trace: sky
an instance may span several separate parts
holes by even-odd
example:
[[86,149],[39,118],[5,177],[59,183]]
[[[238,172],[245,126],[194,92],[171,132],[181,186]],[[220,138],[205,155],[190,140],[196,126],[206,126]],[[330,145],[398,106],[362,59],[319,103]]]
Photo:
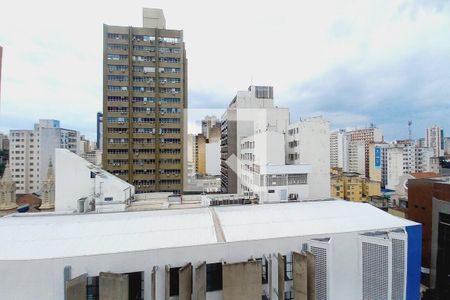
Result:
[[64,127],[78,130],[95,140],[96,124],[96,113],[102,109],[102,24],[133,26],[142,26],[142,7],[163,8],[168,29],[183,29],[189,65],[188,70],[188,88],[191,131],[198,131],[198,120],[204,114],[215,114],[219,117],[238,90],[246,90],[250,84],[274,86],[275,105],[290,108],[291,122],[311,116],[321,115],[330,121],[331,128],[362,128],[372,123],[383,129],[386,140],[408,138],[408,120],[412,121],[413,138],[424,137],[425,128],[436,124],[444,128],[446,137],[450,135],[450,0],[408,0],[272,1],[208,1],[204,0],[124,1],[60,1],[42,0],[38,1],[2,0],[0,4],[0,45],[4,47],[0,115],[0,132],[7,132],[11,129],[30,129],[38,119],[48,118],[59,119]]

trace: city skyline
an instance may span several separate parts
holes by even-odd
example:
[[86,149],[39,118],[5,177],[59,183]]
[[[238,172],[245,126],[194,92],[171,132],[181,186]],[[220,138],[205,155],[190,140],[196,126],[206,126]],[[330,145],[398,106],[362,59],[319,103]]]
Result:
[[[100,3],[87,12],[82,5],[67,8],[57,4],[42,23],[42,15],[34,14],[42,4],[30,4],[25,11],[21,5],[10,5],[0,12],[0,26],[10,30],[0,32],[0,45],[4,47],[3,61],[0,131],[7,133],[11,129],[29,128],[38,118],[55,118],[94,139],[96,128],[96,112],[101,111],[102,95],[102,48],[101,39],[102,23],[140,26],[142,6],[159,7],[172,17],[168,20],[168,27],[184,29],[189,65],[189,109],[225,109],[236,90],[245,89],[250,83],[274,85],[275,99],[280,106],[291,108],[291,122],[310,116],[322,115],[329,120],[333,129],[369,126],[373,122],[384,131],[387,140],[408,138],[408,120],[413,120],[412,135],[416,139],[425,136],[425,128],[437,125],[443,128],[446,136],[450,130],[446,117],[449,111],[450,93],[449,78],[450,44],[446,31],[450,24],[450,6],[438,1],[386,1],[375,4],[368,1],[357,5],[342,2],[338,7],[328,3],[327,10],[322,9],[323,3],[312,4],[303,2],[292,7],[287,1],[275,6],[265,3],[258,4],[257,14],[252,4],[231,5],[202,3],[203,11],[208,13],[193,18],[185,12],[190,4],[173,1],[135,1],[125,6],[105,6]],[[83,25],[75,21],[83,13]],[[12,18],[18,15],[23,15],[22,19]],[[57,27],[52,24],[64,24]]]

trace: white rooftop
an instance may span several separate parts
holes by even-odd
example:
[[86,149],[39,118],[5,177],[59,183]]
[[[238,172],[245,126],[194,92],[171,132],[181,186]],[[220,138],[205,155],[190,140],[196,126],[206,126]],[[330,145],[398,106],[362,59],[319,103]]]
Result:
[[[390,229],[416,224],[410,221],[393,216],[367,204],[334,200],[332,201],[317,201],[294,203],[218,207],[150,211],[75,215],[42,214],[12,215],[0,219],[0,233],[2,244],[0,248],[0,260],[27,260],[104,254],[199,245],[217,243],[300,236],[308,236],[348,232]],[[224,235],[216,237],[216,232]]]

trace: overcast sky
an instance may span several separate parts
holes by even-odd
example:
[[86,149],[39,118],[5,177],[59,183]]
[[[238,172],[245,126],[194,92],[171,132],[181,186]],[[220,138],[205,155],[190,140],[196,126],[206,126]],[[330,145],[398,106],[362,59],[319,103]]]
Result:
[[387,140],[406,138],[408,133],[407,120],[413,120],[413,138],[424,136],[425,128],[434,124],[441,125],[450,136],[450,1],[443,0],[329,1],[237,1],[233,0],[221,1],[131,1],[57,1],[43,0],[37,1],[3,0],[0,4],[0,43],[4,48],[4,59],[0,119],[0,131],[6,132],[11,128],[29,128],[40,118],[58,118],[64,127],[77,129],[91,138],[95,138],[96,112],[102,109],[102,24],[142,26],[142,7],[155,7],[164,9],[168,28],[183,29],[189,62],[189,107],[199,109],[196,114],[226,107],[237,91],[246,89],[250,83],[275,86],[275,105],[290,107],[292,120],[321,114],[330,121],[332,128],[358,127],[367,126],[372,122],[383,129]]

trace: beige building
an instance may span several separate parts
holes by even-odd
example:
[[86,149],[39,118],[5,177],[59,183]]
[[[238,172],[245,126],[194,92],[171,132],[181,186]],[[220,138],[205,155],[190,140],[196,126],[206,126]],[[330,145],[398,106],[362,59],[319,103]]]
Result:
[[332,175],[331,180],[331,196],[334,197],[357,202],[365,202],[369,201],[369,197],[374,196],[381,196],[381,186],[379,181],[375,181],[367,179],[360,175],[356,173],[345,173],[339,172],[338,174]]
[[165,20],[162,10],[154,9],[143,9],[143,27],[119,26],[104,25],[104,49],[103,132],[103,167],[108,171],[134,185],[137,193],[159,191],[180,192],[183,188],[185,134],[187,130],[185,112],[187,105],[187,62],[182,30],[170,30],[165,28]]
[[374,142],[383,142],[383,137],[382,130],[373,126],[368,128],[355,130],[348,132],[348,138],[349,142],[356,141],[363,141],[365,150],[365,176],[369,178],[369,145]]

